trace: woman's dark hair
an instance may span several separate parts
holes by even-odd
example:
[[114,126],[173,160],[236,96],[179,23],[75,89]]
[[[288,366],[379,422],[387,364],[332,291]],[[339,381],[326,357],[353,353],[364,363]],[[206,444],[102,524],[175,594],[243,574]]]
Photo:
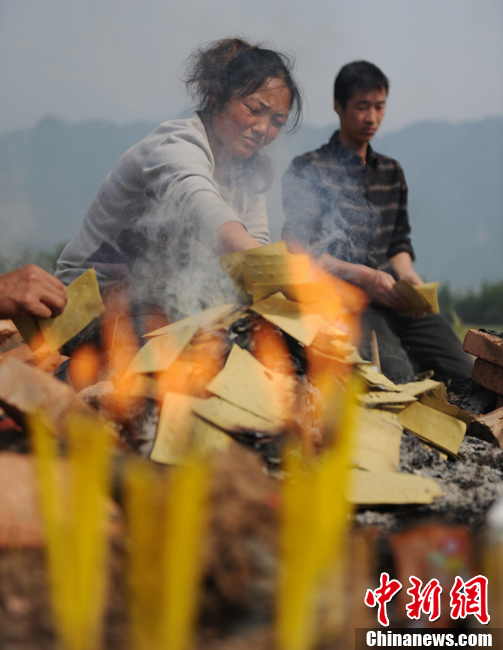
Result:
[[289,57],[281,53],[250,44],[238,37],[219,40],[197,50],[188,58],[185,79],[186,86],[189,93],[197,103],[198,110],[206,117],[221,111],[233,96],[244,97],[256,92],[268,79],[275,78],[282,79],[292,95],[290,110],[293,117],[292,129],[296,128],[300,121],[302,106],[301,91],[292,77],[293,63]]
[[343,66],[336,77],[334,84],[334,100],[338,102],[344,111],[347,104],[356,91],[365,91],[385,89],[387,95],[389,88],[389,83],[388,79],[380,69],[375,65],[363,60],[349,63]]

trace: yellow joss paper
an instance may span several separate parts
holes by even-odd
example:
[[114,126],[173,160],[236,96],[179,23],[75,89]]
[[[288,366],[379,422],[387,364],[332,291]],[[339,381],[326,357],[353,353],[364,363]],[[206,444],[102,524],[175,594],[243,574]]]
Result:
[[156,439],[150,457],[151,459],[164,464],[179,465],[184,463],[186,458],[189,453],[203,456],[210,451],[227,449],[232,440],[223,431],[209,422],[196,416],[193,411],[195,405],[206,400],[200,399],[177,393],[169,392],[165,394],[162,407]]
[[328,323],[320,316],[295,302],[285,298],[280,294],[275,294],[252,305],[251,309],[276,326],[300,342],[307,346],[311,344],[320,329],[324,327],[328,327]]
[[291,415],[294,396],[294,381],[291,376],[269,370],[264,366],[247,351],[242,349],[238,346],[234,345],[223,368],[206,387],[208,391],[237,406],[270,420],[280,423]]
[[408,394],[416,397],[425,393],[432,390],[439,388],[442,384],[439,382],[429,378],[424,379],[419,381],[413,381],[406,384],[398,384],[397,386],[399,390]]
[[475,420],[475,416],[464,410],[444,400],[438,398],[429,394],[425,394],[420,396],[420,402],[425,405],[435,409],[460,420],[468,425],[471,422]]
[[399,313],[404,316],[420,313],[439,313],[439,307],[437,295],[438,282],[425,283],[421,285],[416,285],[404,280],[400,280],[395,283],[394,289],[409,301],[409,309]]
[[399,388],[383,374],[376,369],[372,364],[359,364],[356,368],[355,372],[366,384],[374,389],[376,388],[385,391],[399,392]]
[[369,408],[382,406],[383,407],[390,405],[402,408],[409,403],[416,402],[417,398],[412,395],[404,393],[381,390],[370,390],[369,392],[359,395],[358,399],[361,403]]
[[440,448],[453,454],[457,454],[462,441],[466,433],[466,423],[419,402],[415,402],[400,412],[399,417],[400,422],[405,428],[426,441],[430,442]]
[[171,333],[190,328],[194,326],[205,328],[209,326],[217,320],[225,316],[237,307],[235,304],[223,304],[200,312],[194,315],[172,323],[144,335],[145,339]]
[[41,341],[36,333],[41,332],[43,341],[47,346],[50,353],[54,352],[86,327],[93,320],[105,310],[100,293],[95,270],[91,268],[83,273],[66,288],[68,301],[62,314],[54,318],[38,319],[27,317],[18,318],[13,320],[28,344],[38,347]]
[[253,253],[253,259],[266,259],[272,255],[287,255],[287,249],[285,241],[281,241],[244,251],[238,251],[222,255],[219,258],[220,264],[223,270],[232,278],[241,299],[247,302],[250,297],[245,286],[244,274],[247,261]]
[[199,416],[223,430],[230,432],[240,432],[244,430],[255,431],[274,435],[279,432],[277,423],[258,414],[253,413],[218,397],[209,397],[211,398],[194,400],[192,406],[192,410]]
[[389,472],[398,471],[400,451],[400,445],[403,429],[396,417],[394,422],[389,418],[374,410],[359,408],[358,425],[355,435],[355,443],[351,458],[352,463],[359,468],[374,471],[385,471]]
[[252,286],[252,291],[253,303],[281,291],[284,296],[290,300],[302,303],[314,303],[335,297],[326,282],[319,281],[307,282],[295,282],[291,281],[287,283],[261,283],[255,282]]
[[268,283],[286,284],[293,283],[305,283],[309,281],[310,271],[310,257],[306,254],[288,254],[282,255],[255,258],[250,255],[246,260],[244,268],[244,281],[246,289],[249,294],[253,294],[253,287],[255,283],[263,284]]
[[350,502],[356,505],[409,504],[427,504],[432,503],[434,499],[442,494],[440,486],[433,479],[415,475],[395,472],[367,471],[355,469],[351,471],[351,477],[347,496]]
[[177,328],[173,328],[167,332],[158,336],[151,338],[139,351],[132,361],[128,369],[128,373],[152,373],[167,370],[177,357],[187,345],[199,327],[198,322],[193,322]]

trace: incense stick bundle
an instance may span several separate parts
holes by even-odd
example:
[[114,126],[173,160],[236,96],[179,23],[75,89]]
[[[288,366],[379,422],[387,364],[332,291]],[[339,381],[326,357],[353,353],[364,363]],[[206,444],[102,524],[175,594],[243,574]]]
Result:
[[159,631],[163,613],[163,582],[160,576],[165,540],[168,493],[169,487],[167,472],[161,470],[144,460],[137,458],[128,463],[125,473],[125,486],[128,545],[129,550],[127,567],[129,594],[129,611],[132,646],[135,650],[153,650],[160,648]]
[[[286,456],[285,467],[289,479],[284,482],[282,491],[283,503],[283,516],[280,537],[281,564],[277,603],[277,617],[276,634],[278,650],[308,650],[313,644],[317,591],[325,571],[336,561],[341,562],[341,543],[347,526],[350,507],[345,497],[348,477],[348,469],[356,414],[355,385],[351,380],[343,398],[339,400],[339,410],[336,414],[329,409],[326,415],[326,426],[334,428],[331,446],[323,452],[319,461],[311,461],[307,467],[300,455],[292,452]],[[327,403],[332,405],[336,401],[331,399]]]
[[168,478],[164,473],[157,473],[151,464],[139,461],[132,463],[126,473],[127,495],[126,505],[130,543],[129,581],[132,633],[135,649],[144,650],[187,650],[192,636],[197,605],[201,567],[201,546],[208,509],[207,500],[210,471],[208,459],[203,458],[187,460],[182,467],[172,470]]
[[68,460],[65,464],[58,456],[58,445],[45,416],[30,416],[29,425],[33,437],[41,506],[46,533],[51,595],[57,630],[64,648],[68,650],[93,650],[98,647],[104,606],[105,566],[108,535],[106,497],[109,491],[111,437],[107,428],[96,419],[80,414],[73,414],[68,421]]

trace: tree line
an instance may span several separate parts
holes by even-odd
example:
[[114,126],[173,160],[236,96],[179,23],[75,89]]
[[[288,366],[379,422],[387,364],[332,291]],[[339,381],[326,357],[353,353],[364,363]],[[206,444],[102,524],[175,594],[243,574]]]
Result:
[[459,319],[463,322],[478,325],[491,325],[503,328],[503,282],[490,283],[485,281],[479,290],[474,290],[454,291],[448,283],[440,287],[438,291],[439,304],[441,313],[451,321]]

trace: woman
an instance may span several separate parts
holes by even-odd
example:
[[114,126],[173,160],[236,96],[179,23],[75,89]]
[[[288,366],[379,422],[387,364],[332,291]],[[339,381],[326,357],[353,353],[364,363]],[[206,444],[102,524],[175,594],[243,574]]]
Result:
[[224,39],[194,53],[189,59],[186,81],[188,90],[197,101],[197,111],[189,118],[164,122],[143,140],[127,151],[108,175],[90,206],[79,231],[62,252],[56,274],[66,285],[89,267],[95,267],[101,290],[119,281],[142,280],[141,298],[159,302],[172,316],[179,317],[192,309],[179,307],[179,297],[185,290],[203,295],[206,291],[197,290],[191,278],[192,260],[198,261],[195,278],[204,279],[208,249],[217,254],[256,247],[269,241],[264,192],[271,172],[259,151],[275,139],[291,112],[297,125],[301,109],[301,95],[292,75],[289,60],[282,54],[256,46],[239,39]]

